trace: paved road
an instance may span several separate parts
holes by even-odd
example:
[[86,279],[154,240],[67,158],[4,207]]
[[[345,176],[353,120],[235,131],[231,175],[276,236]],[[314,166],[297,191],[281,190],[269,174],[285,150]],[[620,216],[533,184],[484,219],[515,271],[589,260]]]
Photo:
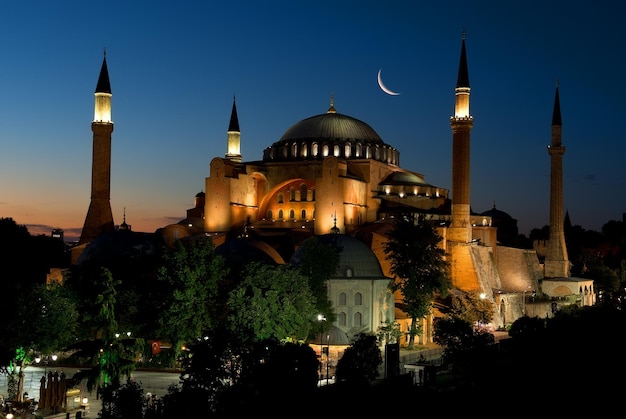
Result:
[[[139,383],[143,389],[145,394],[149,392],[160,397],[166,394],[170,385],[179,383],[179,374],[175,372],[147,371],[135,371],[132,376],[132,379]],[[73,368],[48,366],[48,367],[29,366],[25,370],[24,391],[28,393],[30,398],[39,399],[40,380],[47,371],[63,371],[69,379],[79,369]],[[97,412],[101,411],[101,406],[100,401],[96,399],[95,389],[91,394],[87,390],[85,385],[80,385],[82,397],[87,397],[89,402],[91,417],[97,417]],[[7,377],[4,375],[0,375],[0,394],[6,398],[7,394]]]

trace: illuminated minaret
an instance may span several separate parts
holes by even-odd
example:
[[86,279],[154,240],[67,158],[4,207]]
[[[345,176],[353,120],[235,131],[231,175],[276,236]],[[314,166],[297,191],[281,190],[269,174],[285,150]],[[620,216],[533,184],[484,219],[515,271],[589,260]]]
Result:
[[461,51],[455,95],[455,115],[449,119],[453,134],[452,161],[452,188],[451,221],[448,235],[448,239],[453,242],[468,243],[472,238],[472,227],[470,221],[470,132],[473,126],[473,118],[470,114],[470,88],[465,43],[465,34],[463,34]]
[[87,243],[103,233],[114,231],[114,224],[110,202],[111,141],[111,137],[113,130],[113,123],[111,119],[111,99],[112,95],[109,78],[105,52],[101,69],[95,92],[94,120],[91,125],[93,134],[92,169],[91,200],[80,238],[79,244]]
[[227,152],[225,156],[226,159],[236,162],[241,162],[242,158],[240,150],[240,136],[241,136],[238,119],[236,107],[236,102],[234,97],[233,100],[233,104],[230,121],[227,133]]
[[561,145],[562,127],[558,84],[557,82],[552,120],[551,145],[547,146],[551,162],[550,195],[550,214],[549,237],[544,267],[544,275],[546,278],[569,277],[570,265],[568,258],[564,233],[564,220],[563,207],[562,158],[565,151],[565,147]]

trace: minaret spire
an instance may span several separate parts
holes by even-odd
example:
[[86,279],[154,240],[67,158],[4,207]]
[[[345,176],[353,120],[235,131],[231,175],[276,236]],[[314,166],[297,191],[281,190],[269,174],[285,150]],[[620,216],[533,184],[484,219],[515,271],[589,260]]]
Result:
[[236,106],[236,99],[233,95],[233,102],[228,130],[227,133],[227,148],[226,159],[236,162],[242,162],[242,156],[240,150],[240,131]]
[[570,267],[565,240],[564,229],[563,207],[562,160],[566,148],[562,145],[562,126],[558,82],[557,80],[552,119],[551,145],[548,146],[548,152],[551,162],[550,195],[550,231],[544,265],[544,275],[546,278],[569,277],[570,271]]
[[470,133],[473,126],[473,118],[470,114],[470,90],[465,40],[465,32],[463,32],[461,50],[455,94],[455,114],[449,119],[453,133],[452,160],[452,196],[450,233],[448,237],[452,242],[467,243],[472,240],[472,228],[470,220]]
[[114,231],[114,223],[110,203],[111,142],[111,138],[113,130],[113,123],[111,117],[111,101],[112,95],[106,58],[106,48],[95,92],[94,119],[91,125],[93,134],[91,199],[88,211],[78,245],[88,243],[101,234]]

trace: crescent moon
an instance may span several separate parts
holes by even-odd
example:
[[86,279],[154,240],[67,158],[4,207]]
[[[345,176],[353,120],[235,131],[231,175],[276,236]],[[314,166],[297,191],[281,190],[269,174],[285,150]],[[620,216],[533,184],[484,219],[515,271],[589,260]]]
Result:
[[382,69],[379,69],[378,74],[378,83],[380,88],[386,93],[393,96],[397,95],[401,95],[400,94],[399,92],[395,92],[389,89],[384,85],[381,77],[381,73]]

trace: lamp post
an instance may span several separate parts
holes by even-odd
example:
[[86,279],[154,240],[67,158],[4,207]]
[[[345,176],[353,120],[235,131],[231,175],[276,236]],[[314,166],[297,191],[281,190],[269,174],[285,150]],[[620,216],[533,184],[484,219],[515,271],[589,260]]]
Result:
[[525,299],[525,295],[527,291],[531,290],[531,286],[529,285],[523,292],[523,316],[526,316],[527,312],[526,310]]
[[322,365],[323,366],[322,360],[323,358],[323,346],[324,324],[321,322],[325,322],[326,320],[325,316],[321,314],[318,314],[317,318],[320,323],[320,356],[319,375],[319,379],[320,387],[323,379]]
[[327,338],[326,357],[326,385],[330,384],[329,383],[329,360],[330,340],[330,336],[331,335],[327,334]]

